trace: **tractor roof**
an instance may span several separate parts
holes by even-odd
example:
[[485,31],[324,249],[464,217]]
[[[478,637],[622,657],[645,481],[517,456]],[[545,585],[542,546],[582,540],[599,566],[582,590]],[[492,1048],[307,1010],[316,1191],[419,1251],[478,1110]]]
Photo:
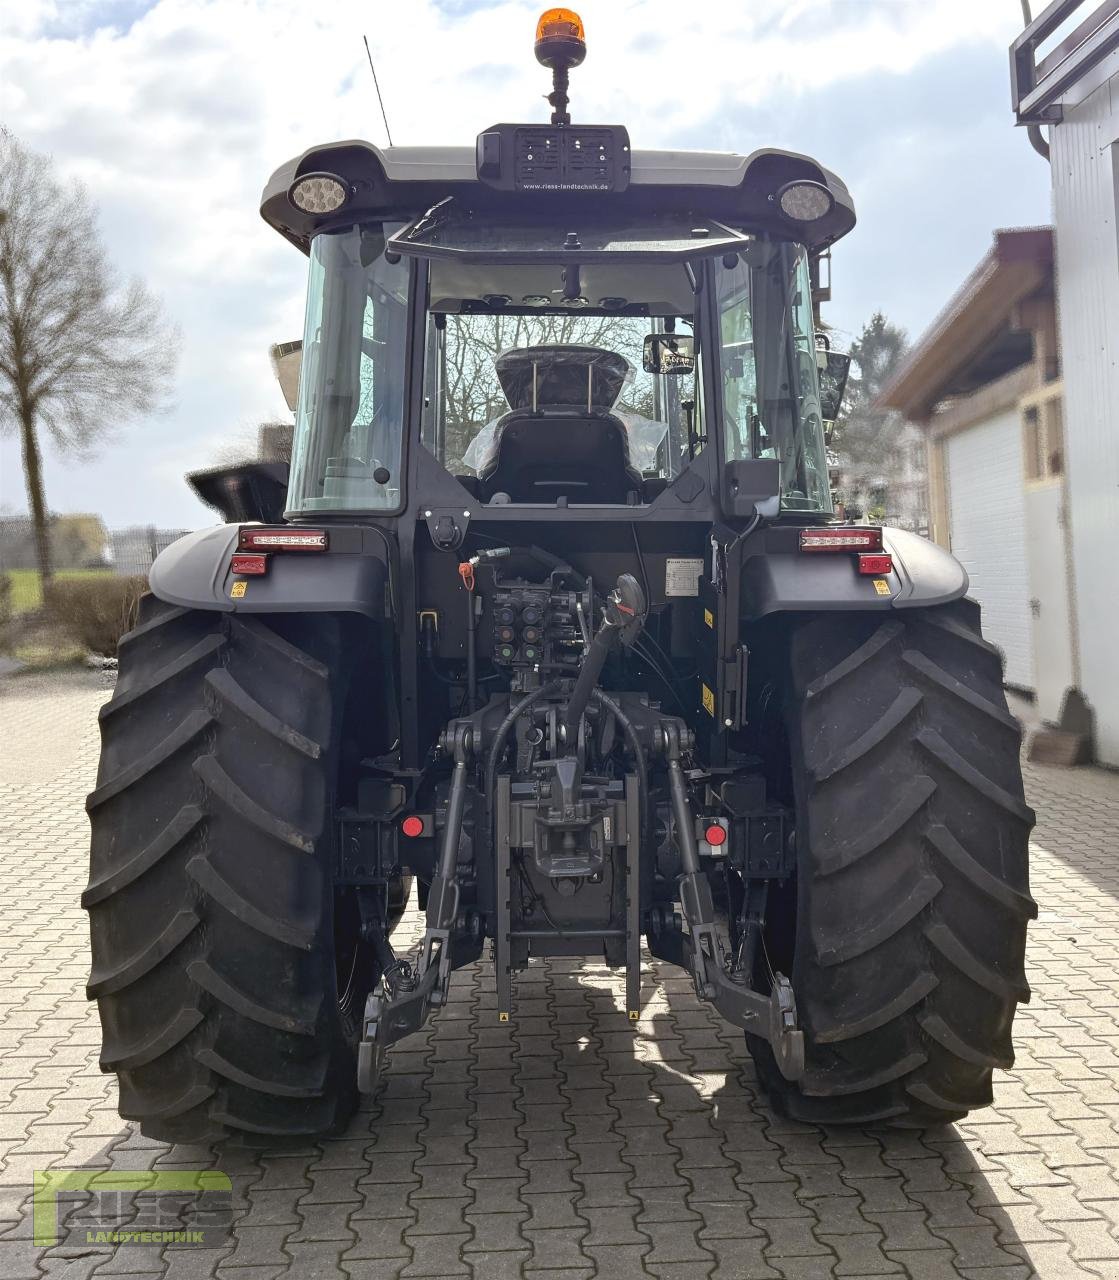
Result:
[[[479,179],[475,147],[378,147],[358,139],[313,147],[279,168],[266,183],[261,202],[262,218],[306,253],[313,235],[320,230],[366,220],[410,221],[449,196],[473,211],[500,212],[504,221],[523,213],[527,222],[578,212],[584,222],[598,217],[620,220],[668,210],[719,218],[731,225],[805,243],[810,249],[822,249],[848,232],[855,223],[854,205],[843,181],[808,156],[771,148],[748,154],[662,150],[633,150],[624,191],[536,192],[501,190]],[[344,208],[324,215],[305,212],[291,202],[288,192],[295,181],[311,173],[326,173],[340,178],[351,191]],[[777,202],[777,192],[794,180],[825,185],[834,201],[829,213],[808,224],[798,224],[783,215]]]

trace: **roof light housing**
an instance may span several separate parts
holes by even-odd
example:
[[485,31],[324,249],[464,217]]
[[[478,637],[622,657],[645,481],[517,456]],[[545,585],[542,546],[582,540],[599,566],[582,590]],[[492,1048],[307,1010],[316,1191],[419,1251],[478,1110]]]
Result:
[[783,215],[791,221],[802,224],[811,224],[819,221],[831,213],[835,205],[835,198],[827,186],[815,180],[798,179],[781,186],[776,195],[777,203]]
[[302,212],[314,215],[330,214],[340,209],[348,202],[352,193],[351,188],[342,177],[326,172],[314,172],[298,177],[288,190],[288,197],[292,205]]

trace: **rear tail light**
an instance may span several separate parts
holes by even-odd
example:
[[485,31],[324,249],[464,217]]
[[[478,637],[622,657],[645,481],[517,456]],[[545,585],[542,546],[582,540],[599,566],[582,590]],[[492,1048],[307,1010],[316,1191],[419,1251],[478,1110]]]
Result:
[[859,553],[858,558],[858,574],[878,576],[893,573],[893,567],[892,555],[888,553],[875,554]]
[[247,576],[257,576],[266,574],[268,569],[268,554],[255,554],[235,553],[231,556],[230,567],[231,573]]
[[328,550],[328,536],[327,531],[292,527],[280,528],[254,527],[244,527],[239,530],[238,551],[297,551],[324,552]]
[[820,526],[800,530],[800,550],[804,552],[881,552],[883,545],[881,528],[877,526]]

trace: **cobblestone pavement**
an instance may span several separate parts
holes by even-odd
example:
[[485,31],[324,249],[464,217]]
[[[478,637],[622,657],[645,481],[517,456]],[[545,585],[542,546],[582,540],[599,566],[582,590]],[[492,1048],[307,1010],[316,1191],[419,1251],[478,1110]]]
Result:
[[[95,710],[108,693],[103,676],[0,681],[0,872],[0,1280],[121,1275],[266,1280],[275,1277],[481,1277],[485,1280],[652,1276],[665,1280],[902,1275],[918,1280],[1119,1277],[1119,774],[1029,769],[1028,791],[1039,811],[1033,885],[1042,910],[1029,938],[1033,1002],[1018,1015],[1016,1067],[996,1077],[996,1106],[961,1124],[921,1134],[826,1130],[780,1120],[764,1105],[739,1034],[697,1003],[681,971],[650,963],[637,1032],[626,1024],[618,980],[600,965],[555,962],[534,966],[518,980],[518,1014],[512,1029],[496,1023],[492,976],[484,965],[456,974],[452,1003],[429,1028],[394,1051],[385,1087],[339,1139],[273,1155],[172,1147],[146,1140],[116,1116],[114,1079],[99,1073],[97,1015],[85,1002],[86,924],[77,899],[85,878],[87,831],[82,802],[96,766]],[[220,1247],[100,1244],[80,1230],[47,1252],[33,1246],[29,1200],[34,1169],[123,1170],[221,1168],[231,1176],[236,1217],[230,1240]],[[80,1196],[62,1226],[80,1228]]]

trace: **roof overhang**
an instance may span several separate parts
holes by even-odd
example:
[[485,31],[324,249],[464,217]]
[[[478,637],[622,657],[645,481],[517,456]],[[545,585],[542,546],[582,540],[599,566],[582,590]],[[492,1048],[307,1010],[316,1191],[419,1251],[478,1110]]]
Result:
[[[753,232],[764,232],[820,250],[835,242],[856,224],[851,196],[842,180],[807,156],[771,148],[748,154],[634,150],[627,189],[614,192],[511,192],[497,190],[478,180],[474,147],[376,147],[364,141],[350,140],[311,148],[276,171],[265,186],[261,202],[262,218],[306,253],[312,237],[320,231],[364,220],[410,221],[449,196],[478,212],[524,210],[529,216],[579,210],[586,220],[600,210],[615,218],[667,210],[698,213]],[[350,197],[340,210],[326,215],[309,215],[293,205],[288,194],[295,180],[313,172],[337,175],[350,189]],[[775,196],[787,183],[800,179],[824,184],[833,196],[834,206],[826,216],[811,224],[797,224],[782,216]]]
[[992,248],[910,351],[908,356],[878,397],[877,405],[898,410],[911,421],[928,422],[937,404],[958,389],[962,373],[977,361],[999,358],[1000,338],[1016,305],[1051,284],[1053,272],[1053,239],[1050,227],[997,231]]

